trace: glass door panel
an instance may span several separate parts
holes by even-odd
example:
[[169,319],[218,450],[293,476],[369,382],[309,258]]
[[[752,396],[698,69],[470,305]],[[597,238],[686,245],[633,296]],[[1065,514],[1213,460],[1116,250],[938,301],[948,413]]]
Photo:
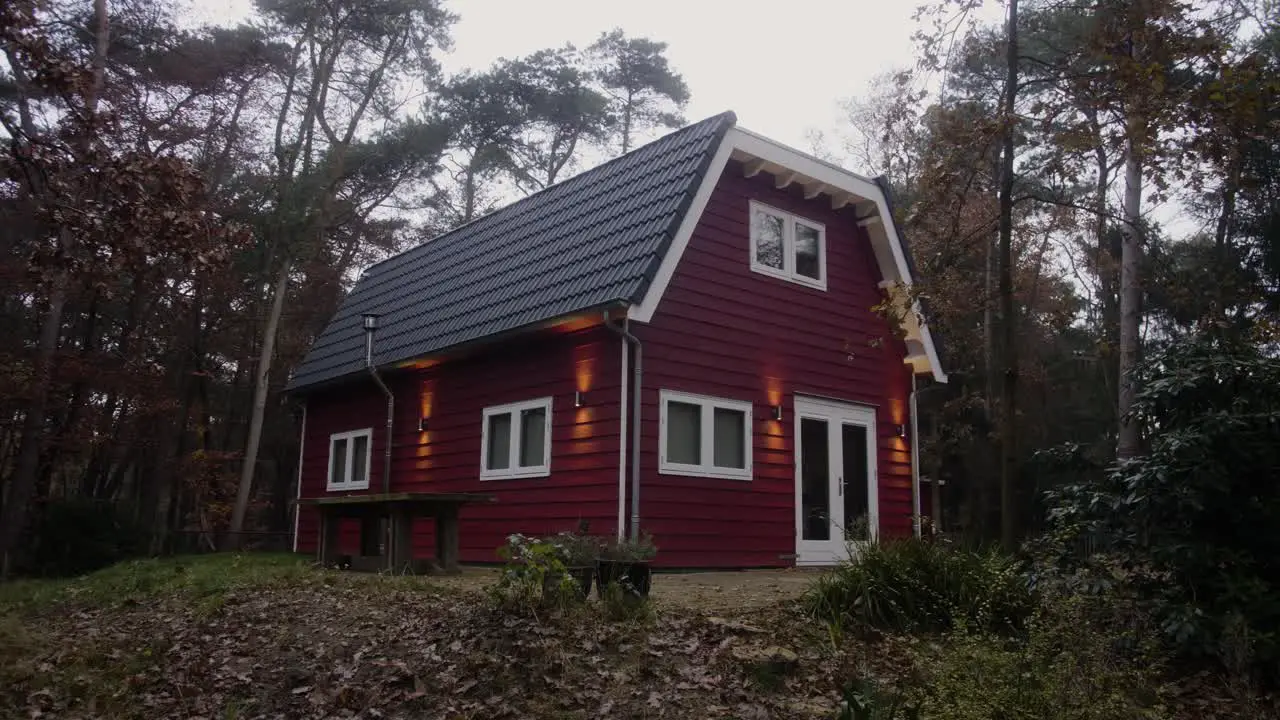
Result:
[[846,540],[863,541],[870,539],[870,526],[868,488],[868,434],[866,426],[857,424],[841,423],[841,448],[843,459],[843,514]]
[[829,424],[826,420],[814,418],[801,418],[800,423],[800,433],[801,539],[807,541],[826,541],[831,539],[832,524],[830,520],[831,513]]

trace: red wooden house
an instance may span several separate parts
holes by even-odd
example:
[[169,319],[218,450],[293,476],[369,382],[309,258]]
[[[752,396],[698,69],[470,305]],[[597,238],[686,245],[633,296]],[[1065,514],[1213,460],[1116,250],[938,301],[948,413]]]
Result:
[[[380,492],[478,492],[496,496],[496,503],[463,508],[460,525],[462,560],[488,563],[510,532],[549,533],[572,529],[585,519],[594,533],[650,532],[659,548],[656,564],[672,567],[739,567],[829,563],[843,556],[847,539],[910,534],[921,505],[913,461],[913,390],[919,375],[946,382],[935,348],[918,309],[901,290],[912,282],[909,258],[894,224],[884,182],[856,175],[736,126],[735,115],[728,113],[699,122],[367,269],[295,374],[289,388],[306,399],[298,496]],[[303,507],[297,517],[296,550],[313,551],[318,533],[314,511]],[[434,535],[427,519],[414,532],[415,551],[428,554]],[[371,362],[365,362],[364,315],[378,315]],[[390,389],[395,409],[387,423],[388,400],[371,371]],[[872,308],[883,304],[901,310],[887,315]]]

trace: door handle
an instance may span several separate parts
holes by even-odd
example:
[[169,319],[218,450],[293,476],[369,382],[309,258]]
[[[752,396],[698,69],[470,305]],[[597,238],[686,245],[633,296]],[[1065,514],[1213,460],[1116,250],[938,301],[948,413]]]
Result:
[[844,483],[842,477],[838,477],[838,496],[842,497],[843,493],[843,489]]

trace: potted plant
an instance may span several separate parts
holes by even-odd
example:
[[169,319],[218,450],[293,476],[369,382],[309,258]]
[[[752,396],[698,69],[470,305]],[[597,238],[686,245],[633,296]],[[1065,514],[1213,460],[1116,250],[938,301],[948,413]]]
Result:
[[585,534],[585,528],[580,528],[580,532],[562,532],[549,539],[558,549],[566,571],[576,582],[580,596],[585,599],[589,595],[596,570],[596,565],[600,550],[600,543],[598,539]]
[[651,569],[649,561],[656,555],[657,549],[648,533],[644,533],[637,539],[614,539],[607,542],[601,547],[597,568],[597,590],[600,598],[604,600],[606,588],[609,584],[616,583],[627,594],[633,597],[644,598],[648,596],[651,585]]

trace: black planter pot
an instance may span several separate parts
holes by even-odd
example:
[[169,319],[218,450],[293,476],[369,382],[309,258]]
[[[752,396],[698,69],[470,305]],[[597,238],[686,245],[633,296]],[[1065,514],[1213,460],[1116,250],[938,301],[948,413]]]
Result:
[[[581,600],[586,600],[589,596],[596,569],[592,565],[583,567],[568,567],[565,571],[568,576],[573,579],[575,594]],[[543,600],[551,600],[557,594],[561,576],[549,574],[543,580]]]
[[589,597],[595,573],[595,568],[591,566],[584,566],[582,567],[571,567],[567,569],[570,576],[574,578],[578,586],[578,593],[580,598],[584,600]]
[[597,563],[596,576],[598,598],[604,599],[606,588],[611,583],[618,583],[625,593],[634,597],[647,598],[649,594],[651,585],[651,567],[647,561],[624,561],[602,560]]

